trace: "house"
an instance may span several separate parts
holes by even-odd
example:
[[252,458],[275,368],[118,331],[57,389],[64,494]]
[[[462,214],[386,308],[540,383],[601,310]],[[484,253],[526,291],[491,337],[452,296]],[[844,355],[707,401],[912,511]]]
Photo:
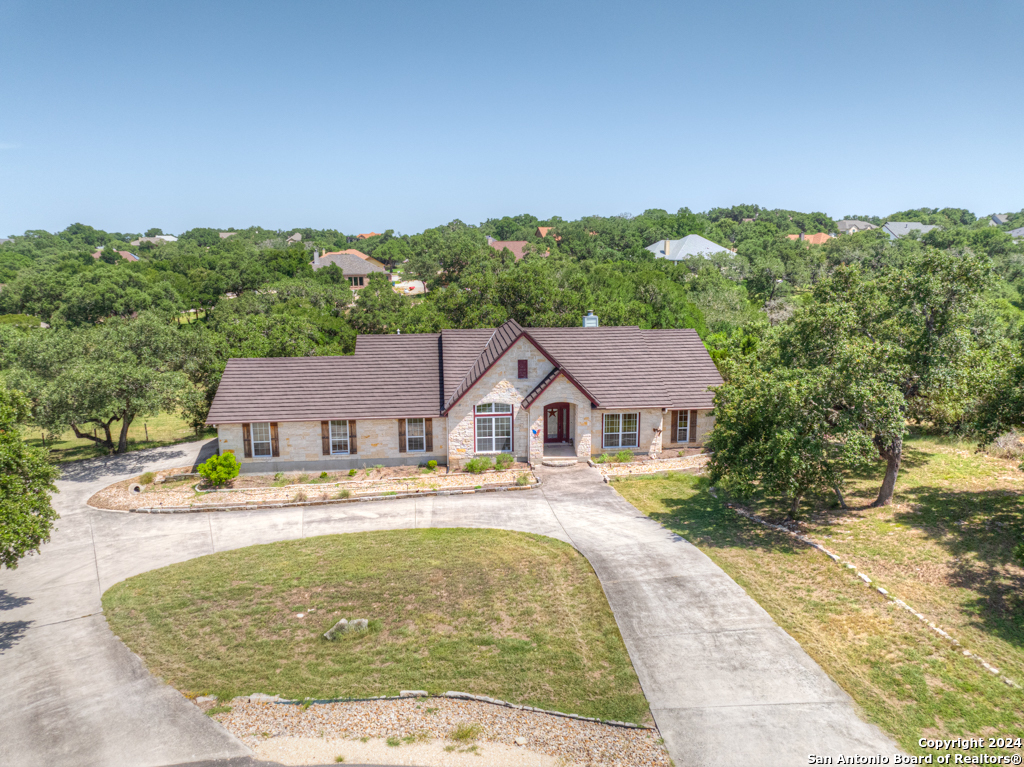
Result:
[[934,229],[938,228],[937,225],[925,225],[919,222],[887,222],[881,228],[888,233],[891,241],[906,235],[911,231],[917,231],[922,235]]
[[344,276],[348,278],[352,290],[358,290],[365,286],[367,277],[371,274],[377,272],[386,273],[384,267],[377,262],[373,263],[347,251],[328,253],[321,256],[319,252],[315,250],[311,267],[316,271],[333,263],[342,269]]
[[837,229],[840,235],[845,234],[853,234],[859,232],[872,230],[878,228],[877,226],[865,221],[853,219],[844,219],[836,222]]
[[509,453],[534,465],[553,455],[581,459],[626,449],[656,457],[664,450],[701,446],[714,423],[711,388],[723,381],[694,329],[646,330],[636,327],[523,328],[511,319],[498,328],[444,330],[439,333],[358,336],[353,356],[246,359],[228,359],[206,423],[217,427],[220,452],[233,452],[246,472],[347,470],[365,465],[415,465],[431,460],[459,469],[473,457]]
[[330,252],[326,252],[321,256],[325,257],[338,254],[349,254],[354,255],[367,262],[375,265],[386,271],[386,268],[384,264],[378,260],[364,253],[355,249],[347,249],[342,251]]
[[989,226],[1000,226],[1008,223],[1010,218],[1010,214],[993,214],[990,219]]
[[12,240],[14,239],[7,238],[0,238],[0,245],[6,244],[14,241]]
[[369,232],[371,233],[358,234],[356,237],[357,240],[363,240],[378,236],[380,234],[375,232]]
[[226,239],[237,234],[237,232],[219,232],[218,234],[221,240],[222,239]]
[[141,237],[128,243],[134,246],[138,246],[143,243],[150,243],[158,245],[168,242],[177,242],[179,238],[169,235],[158,235],[150,237]]
[[691,234],[681,239],[675,240],[661,240],[645,248],[654,253],[656,258],[666,258],[670,260],[679,260],[695,256],[705,257],[715,253],[726,253],[731,255],[733,251],[723,247],[699,235]]
[[1015,239],[1024,238],[1024,227],[1022,227],[1007,231],[1008,234]]
[[[554,227],[547,226],[549,227],[537,227],[535,234],[535,236],[542,239],[548,236],[548,233],[553,230]],[[561,242],[562,239],[561,236],[556,235],[554,238],[556,242]],[[591,232],[592,235],[596,233]]]
[[[122,259],[129,261],[138,261],[140,260],[138,256],[127,251],[121,250],[116,252],[121,256]],[[102,254],[103,249],[98,249],[91,254],[92,258],[98,260]]]
[[302,239],[302,234],[297,232],[291,235],[287,238],[285,242],[287,247],[288,246],[295,244],[301,243]]
[[809,244],[820,245],[824,244],[835,236],[828,233],[821,232],[814,234],[809,234],[803,233],[786,235],[787,239],[792,240],[798,240],[803,241]]
[[[517,262],[522,260],[526,256],[525,247],[531,244],[527,241],[507,241],[497,240],[489,236],[487,238],[488,245],[498,252],[504,249],[508,249],[514,256]],[[540,257],[547,257],[550,255],[549,251],[542,252]]]

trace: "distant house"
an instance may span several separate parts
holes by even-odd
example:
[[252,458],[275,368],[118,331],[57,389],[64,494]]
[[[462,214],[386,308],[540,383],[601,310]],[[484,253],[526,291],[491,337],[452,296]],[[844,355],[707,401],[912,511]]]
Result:
[[[508,249],[514,256],[516,261],[522,260],[525,256],[525,247],[530,244],[528,241],[509,241],[497,240],[489,236],[487,237],[488,245],[499,252],[504,249]],[[547,257],[550,253],[546,251],[540,257]]]
[[355,238],[359,240],[363,240],[378,236],[379,236],[379,233],[373,232],[368,233],[358,234]]
[[318,251],[314,251],[314,256],[311,266],[315,271],[335,263],[342,271],[344,275],[349,281],[351,287],[354,291],[363,288],[369,275],[375,273],[383,273],[387,271],[378,263],[373,263],[349,252],[328,253],[321,256]]
[[912,231],[917,231],[922,235],[934,229],[938,228],[937,225],[926,225],[919,222],[888,222],[883,225],[882,229],[887,232],[891,241],[907,235]]
[[[138,256],[127,251],[121,250],[116,252],[125,260],[134,262],[140,260]],[[99,249],[91,254],[93,259],[99,259],[104,249]]]
[[799,240],[811,244],[819,245],[824,244],[834,237],[834,235],[822,232],[819,233],[811,234],[800,233],[802,234],[791,234],[787,235],[787,239],[792,240]]
[[1011,214],[992,214],[989,224],[991,226],[1000,226],[1008,223]]
[[219,232],[219,237],[222,239],[226,239],[237,234],[237,232]]
[[1008,234],[1015,239],[1024,238],[1024,227],[1021,227],[1008,231]]
[[12,242],[13,242],[13,240],[9,238],[0,238],[0,245],[6,244]]
[[698,256],[705,257],[717,253],[724,253],[732,255],[733,251],[723,247],[699,235],[691,234],[681,239],[673,240],[661,240],[645,248],[655,254],[656,258],[665,258],[671,260],[681,260],[689,257]]
[[286,239],[286,245],[301,243],[302,239],[302,233],[294,233]]
[[143,243],[150,243],[158,245],[167,242],[177,242],[179,238],[169,235],[158,235],[150,237],[141,237],[128,243],[134,246],[138,246]]
[[346,250],[331,252],[326,252],[322,254],[322,258],[334,255],[343,254],[353,255],[371,264],[378,266],[383,270],[387,270],[384,264],[378,260],[355,249],[346,249]]
[[837,222],[837,228],[840,235],[845,234],[853,234],[859,232],[873,230],[879,227],[866,221],[851,219],[844,219]]

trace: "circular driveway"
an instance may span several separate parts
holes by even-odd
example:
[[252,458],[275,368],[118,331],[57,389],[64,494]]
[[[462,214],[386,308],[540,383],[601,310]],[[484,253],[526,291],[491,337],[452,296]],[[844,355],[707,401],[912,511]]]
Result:
[[536,491],[434,497],[270,510],[157,515],[90,510],[86,499],[106,485],[147,471],[189,465],[215,450],[213,441],[173,446],[67,465],[53,503],[62,516],[51,542],[12,571],[0,571],[0,717],[0,764],[146,767],[249,756],[247,748],[177,692],[154,677],[111,632],[102,614],[100,595],[113,584],[138,573],[218,551],[300,537],[373,530],[430,527],[493,527],[542,534],[570,543],[588,558],[600,579],[659,728],[676,764],[768,766],[804,763],[809,753],[893,754],[899,751],[889,737],[857,717],[852,701],[744,591],[699,550],[639,513],[584,464],[568,469],[540,469],[544,485]]

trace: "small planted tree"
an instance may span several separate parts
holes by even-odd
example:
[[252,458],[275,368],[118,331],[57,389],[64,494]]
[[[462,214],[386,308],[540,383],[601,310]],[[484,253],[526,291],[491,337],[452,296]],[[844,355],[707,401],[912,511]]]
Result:
[[233,453],[228,452],[221,455],[211,457],[197,467],[197,472],[212,486],[221,486],[237,477],[240,471],[240,465]]

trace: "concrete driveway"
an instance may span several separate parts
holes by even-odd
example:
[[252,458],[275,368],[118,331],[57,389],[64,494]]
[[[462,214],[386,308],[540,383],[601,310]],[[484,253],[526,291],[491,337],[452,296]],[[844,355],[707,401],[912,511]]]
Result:
[[246,747],[146,669],[110,631],[101,612],[100,595],[113,584],[141,572],[213,552],[286,539],[370,530],[423,527],[495,527],[543,534],[571,543],[589,559],[602,583],[659,728],[677,765],[806,765],[807,754],[894,754],[898,749],[887,736],[858,717],[852,701],[744,591],[696,548],[648,519],[601,482],[596,471],[586,466],[544,470],[541,491],[438,497],[279,510],[175,515],[141,515],[90,510],[84,502],[105,485],[146,471],[190,464],[215,447],[212,441],[157,449],[68,466],[54,502],[61,515],[59,528],[40,556],[26,557],[16,571],[0,571],[0,765],[95,765],[156,766],[247,756]]

